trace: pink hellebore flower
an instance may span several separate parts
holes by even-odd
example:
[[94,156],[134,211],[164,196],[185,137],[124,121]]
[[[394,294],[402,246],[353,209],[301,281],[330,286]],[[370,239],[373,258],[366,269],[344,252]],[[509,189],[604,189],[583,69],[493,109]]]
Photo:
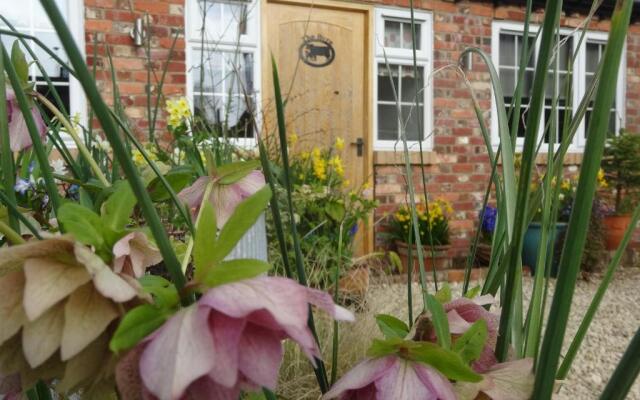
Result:
[[[307,323],[310,303],[322,308],[337,320],[353,320],[353,315],[347,310],[334,304],[327,293],[305,287],[290,279],[261,276],[255,278],[222,285],[209,290],[195,305],[183,309],[177,313],[133,351],[140,351],[139,371],[140,377],[138,393],[142,392],[142,398],[152,395],[162,400],[173,400],[182,398],[236,400],[241,391],[257,390],[262,387],[275,389],[279,369],[283,354],[282,340],[289,338],[297,342],[312,362],[321,355]],[[127,374],[119,373],[122,379],[117,381],[120,393],[131,393],[131,380],[123,377]],[[124,364],[117,369],[125,368]]]
[[490,368],[487,372],[483,374],[483,380],[477,383],[463,382],[457,382],[455,385],[456,393],[459,400],[472,400],[476,399],[481,391],[492,400],[526,400],[531,398],[535,378],[533,372],[533,360],[529,358],[497,364]]
[[114,256],[113,265],[114,272],[126,274],[135,278],[139,278],[143,276],[147,268],[161,262],[162,256],[158,249],[152,245],[146,235],[142,232],[136,231],[126,235],[116,242],[113,248],[113,252]]
[[[265,184],[264,176],[261,171],[255,170],[236,182],[228,185],[216,184],[215,185],[208,199],[215,209],[218,228],[222,228],[232,214],[239,203],[252,195],[262,188]],[[199,178],[190,186],[181,191],[178,196],[182,201],[187,203],[189,208],[196,216],[202,203],[206,188],[209,182],[216,177],[205,176]]]
[[[9,127],[10,145],[11,151],[15,152],[32,147],[32,143],[26,123],[26,122],[20,110],[14,91],[8,88],[6,89],[6,97],[8,117]],[[32,106],[31,112],[39,134],[41,138],[44,138],[46,134],[46,126],[37,108]]]
[[486,343],[480,358],[473,362],[472,367],[476,372],[483,373],[497,363],[497,360],[494,353],[498,332],[499,316],[486,310],[483,306],[494,303],[494,297],[485,295],[477,297],[473,299],[462,298],[454,300],[443,305],[448,318],[450,333],[454,335],[461,335],[465,333],[473,323],[480,319],[484,319],[487,324],[488,330],[488,335]]
[[395,355],[391,355],[380,358],[364,360],[348,372],[324,395],[323,400],[333,399],[346,400],[455,400],[456,396],[449,380],[434,369],[425,364],[404,359]]

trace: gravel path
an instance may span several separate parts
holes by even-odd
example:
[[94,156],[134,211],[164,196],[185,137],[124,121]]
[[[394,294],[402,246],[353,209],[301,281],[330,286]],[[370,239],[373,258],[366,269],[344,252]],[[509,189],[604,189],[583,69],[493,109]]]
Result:
[[[598,399],[600,394],[636,330],[640,327],[640,268],[627,268],[618,271],[603,300],[573,365],[572,369],[566,382],[554,399],[561,400],[585,400]],[[398,316],[406,315],[406,285],[396,284],[378,284],[371,287],[367,296],[368,308],[378,313],[387,313]],[[595,292],[600,281],[599,277],[592,277],[590,281],[579,280],[574,297],[570,320],[565,340],[565,350],[572,338]],[[640,379],[635,382],[627,399],[640,400]],[[415,312],[418,313],[420,301],[418,287],[416,283],[413,295]],[[532,278],[525,278],[524,289],[526,303],[532,286]],[[460,293],[460,285],[452,284],[453,293]]]

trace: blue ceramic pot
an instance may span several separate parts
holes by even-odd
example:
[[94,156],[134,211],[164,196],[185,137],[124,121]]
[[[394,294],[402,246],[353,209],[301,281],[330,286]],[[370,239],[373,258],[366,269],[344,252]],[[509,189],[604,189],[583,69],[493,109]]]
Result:
[[[540,222],[531,222],[525,234],[522,255],[522,264],[530,267],[532,275],[535,274],[535,270],[538,251],[540,245],[542,228]],[[567,223],[557,222],[555,232],[548,239],[547,249],[550,249],[553,240],[555,240],[554,253],[559,254],[556,250],[560,244],[558,240],[562,232],[567,228]],[[554,254],[552,259],[551,270],[551,276],[556,278],[559,259],[559,257]]]

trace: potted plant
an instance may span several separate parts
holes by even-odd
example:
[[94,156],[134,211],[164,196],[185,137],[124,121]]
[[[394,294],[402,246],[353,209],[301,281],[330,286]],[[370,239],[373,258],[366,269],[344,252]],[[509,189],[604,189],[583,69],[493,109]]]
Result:
[[[448,254],[450,247],[449,220],[454,211],[448,201],[441,199],[437,199],[429,203],[427,208],[424,204],[416,205],[420,238],[423,248],[424,265],[426,270],[443,269],[450,267],[451,261]],[[398,254],[404,266],[409,266],[409,251],[411,247],[413,269],[417,271],[419,265],[410,208],[404,205],[395,212],[391,221],[391,234],[395,242]]]
[[[551,250],[552,243],[555,248],[562,247],[561,239],[566,228],[571,212],[574,195],[576,188],[574,179],[564,178],[560,184],[560,187],[556,189],[556,179],[554,178],[552,182],[553,190],[557,190],[559,203],[557,220],[551,220],[555,227],[550,237],[548,238],[547,249]],[[535,274],[535,272],[542,234],[542,210],[540,207],[536,213],[525,234],[522,252],[522,263],[530,268],[532,274]],[[551,267],[551,276],[555,277],[557,274],[557,269],[559,261],[559,252],[554,251],[553,253],[548,251],[547,254],[552,254]],[[537,184],[535,190],[541,190]]]
[[606,146],[602,164],[604,178],[608,181],[611,192],[610,202],[614,203],[612,212],[605,216],[604,221],[606,246],[608,250],[615,250],[620,243],[630,220],[633,206],[639,200],[640,178],[640,135],[630,133],[622,130],[620,135],[609,139]]

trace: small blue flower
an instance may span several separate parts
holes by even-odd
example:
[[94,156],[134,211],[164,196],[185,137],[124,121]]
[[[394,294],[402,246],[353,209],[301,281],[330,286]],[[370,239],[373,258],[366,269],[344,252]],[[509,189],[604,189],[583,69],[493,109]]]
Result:
[[482,230],[488,233],[493,233],[495,229],[497,214],[497,208],[489,206],[486,206],[484,210],[481,212],[480,216],[482,223]]
[[30,181],[23,179],[19,178],[16,183],[14,187],[14,190],[22,195],[23,195],[29,190],[33,187]]
[[357,223],[353,225],[349,231],[349,235],[352,237],[355,236],[358,231],[358,225]]

